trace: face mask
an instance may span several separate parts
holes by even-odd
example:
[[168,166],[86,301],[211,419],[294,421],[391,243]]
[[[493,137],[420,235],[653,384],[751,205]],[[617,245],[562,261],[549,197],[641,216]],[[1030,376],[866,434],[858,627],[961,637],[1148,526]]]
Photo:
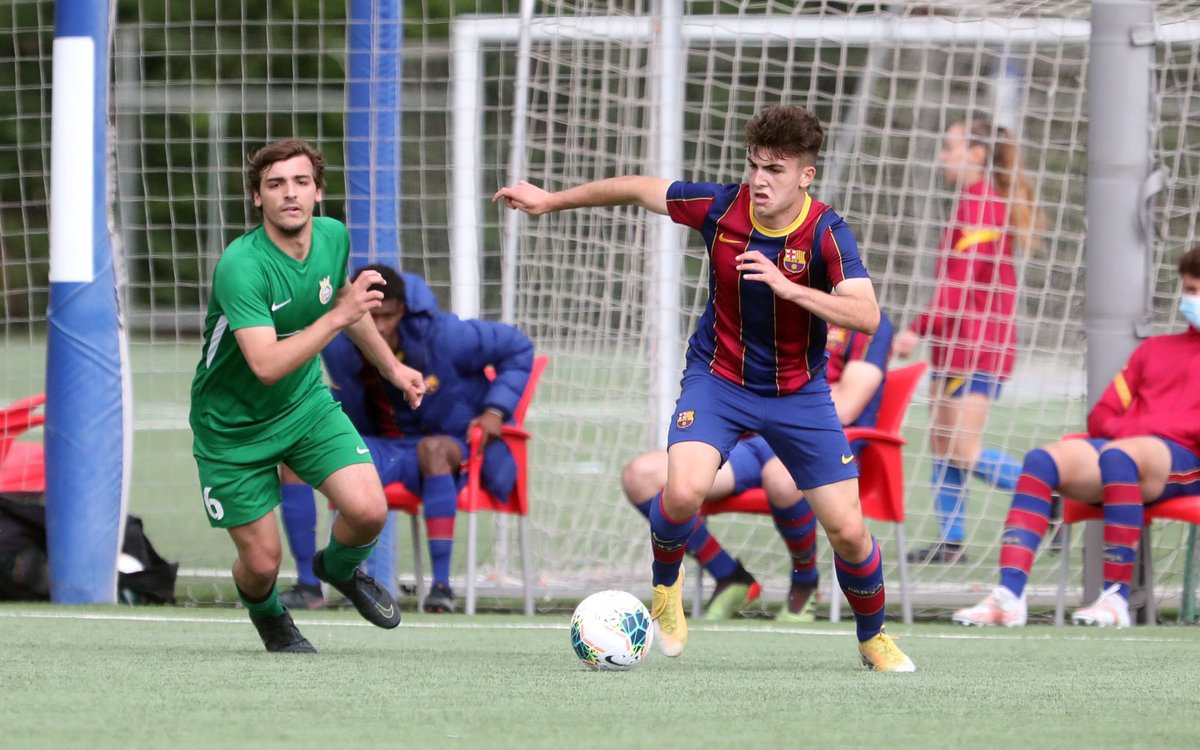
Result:
[[1181,314],[1190,324],[1195,329],[1200,331],[1200,295],[1182,295],[1179,304],[1179,310]]

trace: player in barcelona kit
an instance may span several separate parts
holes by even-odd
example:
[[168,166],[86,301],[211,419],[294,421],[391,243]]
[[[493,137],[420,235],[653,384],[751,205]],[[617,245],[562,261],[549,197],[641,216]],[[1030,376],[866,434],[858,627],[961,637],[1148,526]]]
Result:
[[279,464],[284,463],[327,496],[340,511],[328,545],[313,561],[314,573],[347,596],[362,616],[380,627],[394,628],[401,619],[392,596],[356,568],[368,557],[387,516],[386,500],[367,447],[323,383],[316,354],[344,329],[388,381],[404,392],[413,406],[420,402],[425,387],[420,373],[398,362],[377,332],[368,313],[381,305],[382,293],[369,288],[383,282],[378,273],[363,273],[351,284],[345,279],[350,243],[346,227],[336,220],[312,216],[323,186],[324,162],[319,152],[303,141],[289,139],[267,145],[249,158],[248,188],[264,224],[230,243],[215,269],[201,357],[192,385],[190,419],[205,511],[212,526],[226,528],[238,552],[232,574],[240,597],[268,652],[315,652],[278,599],[276,581],[281,560],[281,542],[273,508],[280,503]]
[[765,439],[809,502],[835,550],[838,581],[855,614],[860,657],[867,667],[881,671],[914,671],[914,664],[883,631],[884,587],[880,549],[864,523],[857,495],[857,467],[836,412],[825,375],[827,322],[855,331],[874,333],[881,318],[874,291],[849,228],[837,213],[808,194],[824,132],[816,118],[802,108],[778,105],[764,108],[746,126],[747,181],[741,184],[691,183],[641,176],[611,178],[552,193],[525,182],[498,190],[493,199],[533,215],[580,207],[636,205],[698,230],[709,252],[708,303],[689,342],[680,398],[668,435],[668,469],[665,489],[653,499],[650,511],[653,581],[652,614],[660,647],[667,656],[679,656],[686,646],[687,630],[682,599],[682,557],[698,518],[697,514],[721,466],[744,432],[756,432]]
[[1183,254],[1178,263],[1181,286],[1179,312],[1189,325],[1183,333],[1150,337],[1136,348],[1087,416],[1087,437],[1066,439],[1036,448],[1026,455],[1003,531],[999,561],[999,585],[977,605],[954,612],[952,620],[963,625],[1019,627],[1027,622],[1026,584],[1041,541],[1049,528],[1052,497],[1054,493],[1103,507],[1103,590],[1096,600],[1072,613],[1074,624],[1121,628],[1131,626],[1128,597],[1146,506],[1176,497],[1200,494],[1200,392],[1193,375],[1200,367],[1200,249],[1200,245]]
[[[776,621],[799,623],[814,621],[815,590],[819,581],[816,550],[816,517],[785,468],[761,436],[747,436],[732,449],[728,459],[718,472],[706,501],[720,500],[760,486],[765,491],[774,524],[792,559],[791,581],[786,602],[776,615]],[[878,329],[872,336],[832,326],[828,326],[826,377],[839,420],[844,426],[874,427],[881,402],[893,335],[893,325],[882,312]],[[762,587],[744,566],[727,552],[702,518],[685,546],[716,582],[705,612],[705,620],[730,619],[759,596]],[[631,504],[649,520],[653,500],[665,485],[668,461],[667,451],[657,450],[640,455],[622,469],[622,487]],[[857,455],[859,447],[852,443],[851,447]]]

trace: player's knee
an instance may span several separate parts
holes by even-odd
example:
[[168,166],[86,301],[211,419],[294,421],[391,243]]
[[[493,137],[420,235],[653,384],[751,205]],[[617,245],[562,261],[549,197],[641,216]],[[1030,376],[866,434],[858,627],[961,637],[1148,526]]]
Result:
[[381,489],[376,496],[362,498],[360,502],[356,502],[339,510],[339,515],[343,517],[348,525],[361,534],[374,536],[381,532],[387,520],[388,509],[386,498]]
[[1136,480],[1139,476],[1139,467],[1134,458],[1127,452],[1118,447],[1108,446],[1099,453],[1099,468],[1102,482],[1106,484],[1112,481],[1118,481],[1132,479]]
[[461,452],[457,444],[450,438],[446,436],[431,436],[422,439],[417,446],[417,452],[419,468],[423,476],[451,473],[457,469],[462,459]]
[[688,518],[698,512],[708,491],[690,483],[677,483],[673,487],[669,485],[664,489],[662,503],[664,511],[673,520],[680,521]]
[[1031,450],[1025,455],[1022,465],[1022,473],[1042,479],[1058,476],[1057,464],[1053,456],[1043,447],[1039,446]]
[[843,559],[855,562],[865,559],[871,549],[871,537],[861,519],[839,519],[822,525],[827,537],[836,554]]
[[388,511],[386,502],[386,498],[381,495],[378,502],[371,503],[361,511],[359,526],[372,534],[377,534],[381,532],[386,524]]
[[240,561],[246,573],[253,578],[259,581],[268,582],[272,580],[277,576],[282,560],[282,552],[279,544],[278,545],[264,546],[251,550],[244,550],[239,556]]
[[982,452],[982,446],[980,441],[976,438],[968,438],[955,440],[949,456],[950,462],[961,468],[968,468],[973,466],[977,463]]
[[654,453],[639,455],[623,467],[621,478],[623,491],[630,502],[635,504],[643,502],[662,489],[662,482],[655,480],[660,480],[659,473],[656,469],[654,458]]
[[797,488],[795,482],[785,470],[781,475],[764,472],[762,479],[762,486],[767,495],[768,501],[774,508],[789,508],[795,505],[803,496],[802,492]]

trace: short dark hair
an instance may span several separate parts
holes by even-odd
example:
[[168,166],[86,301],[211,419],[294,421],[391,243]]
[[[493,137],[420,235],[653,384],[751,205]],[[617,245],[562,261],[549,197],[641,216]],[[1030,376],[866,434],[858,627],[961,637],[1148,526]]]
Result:
[[262,175],[272,164],[302,155],[308,157],[313,166],[313,178],[317,189],[324,189],[324,179],[325,161],[318,150],[303,140],[291,138],[274,141],[259,149],[248,157],[247,184],[252,195],[260,190]]
[[746,147],[750,152],[763,151],[772,157],[790,156],[810,160],[814,165],[824,138],[824,131],[818,119],[808,111],[798,106],[782,105],[773,105],[760,110],[746,125]]
[[1180,258],[1178,265],[1178,270],[1181,275],[1187,275],[1196,278],[1200,278],[1200,245],[1197,245],[1183,254]]
[[404,280],[400,273],[390,266],[383,264],[372,264],[359,269],[354,275],[355,280],[364,271],[375,271],[381,275],[386,285],[375,284],[370,287],[371,291],[378,290],[383,292],[385,300],[397,300],[403,305],[406,301],[406,292]]

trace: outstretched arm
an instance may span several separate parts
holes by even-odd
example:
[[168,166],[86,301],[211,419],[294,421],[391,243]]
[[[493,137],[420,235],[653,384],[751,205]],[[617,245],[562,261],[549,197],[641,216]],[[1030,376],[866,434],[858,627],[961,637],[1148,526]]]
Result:
[[504,201],[508,207],[535,216],[575,208],[626,205],[635,205],[658,214],[668,214],[666,196],[671,180],[642,176],[623,176],[604,179],[552,193],[523,180],[512,186],[502,188],[493,195],[493,202]]

